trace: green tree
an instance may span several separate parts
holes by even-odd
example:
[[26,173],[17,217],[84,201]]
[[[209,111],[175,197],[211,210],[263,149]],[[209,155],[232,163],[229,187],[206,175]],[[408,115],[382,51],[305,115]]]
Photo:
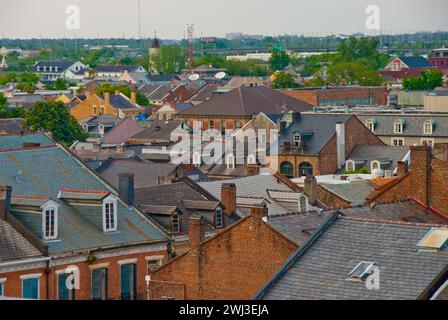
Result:
[[443,75],[442,71],[438,70],[422,70],[420,77],[416,77],[412,76],[404,78],[403,81],[403,87],[408,90],[432,90],[438,87],[443,85]]
[[186,58],[183,51],[182,47],[179,45],[170,45],[168,46],[164,46],[160,48],[158,54],[152,58],[152,62],[157,70],[161,73],[166,74],[170,74],[177,73],[184,69],[186,64]]
[[75,118],[72,117],[67,107],[62,102],[48,101],[39,101],[28,111],[25,117],[25,126],[34,132],[41,130],[51,132],[54,139],[67,145],[71,145],[75,140],[84,141],[89,136],[78,123]]
[[57,78],[53,84],[49,84],[44,87],[48,90],[64,90],[68,89],[69,85],[69,83],[63,79],[62,78]]
[[335,65],[328,68],[328,74],[326,80],[316,75],[313,79],[307,86],[320,86],[327,85],[336,86],[351,85],[374,86],[378,86],[384,84],[384,79],[378,72],[358,63],[352,62],[346,63],[340,63]]
[[[101,95],[105,93],[103,92],[108,92],[111,94],[113,94],[118,91],[118,92],[122,93],[128,97],[129,99],[131,96],[131,92],[134,90],[128,86],[124,84],[113,85],[109,83],[105,83],[97,89],[96,94]],[[149,100],[141,93],[137,91],[136,94],[136,103],[142,106],[148,106],[149,104]]]
[[289,73],[283,72],[278,72],[273,81],[272,86],[274,89],[295,88],[296,88],[300,86],[295,80],[293,75]]
[[274,72],[279,70],[283,70],[289,65],[290,61],[289,55],[283,50],[281,50],[278,48],[274,48],[271,53],[271,57],[269,61],[270,66],[272,71]]
[[2,92],[1,94],[0,92],[0,118],[4,118],[8,117],[7,103],[7,99]]

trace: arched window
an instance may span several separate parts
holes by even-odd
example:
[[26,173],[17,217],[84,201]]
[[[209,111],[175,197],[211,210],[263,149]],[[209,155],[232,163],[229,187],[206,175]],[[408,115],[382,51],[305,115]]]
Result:
[[379,169],[380,169],[380,165],[381,166],[379,161],[375,160],[374,159],[371,163],[371,172],[373,173],[374,170]]
[[346,171],[354,171],[356,170],[355,163],[355,162],[351,160],[347,160],[346,163]]
[[300,195],[299,200],[299,212],[306,212],[307,210],[307,197],[303,195]]
[[100,135],[104,135],[105,131],[105,128],[103,124],[99,124],[98,128],[99,132]]
[[247,159],[247,163],[250,164],[256,164],[256,160],[255,156],[251,154],[252,155],[248,155]]
[[374,124],[372,120],[367,120],[365,124],[366,126],[369,130],[369,131],[374,132]]
[[313,174],[313,168],[311,164],[307,162],[304,162],[299,165],[299,177],[305,176],[312,176]]
[[293,136],[293,145],[297,147],[300,146],[301,138],[300,134],[299,132],[295,132]]
[[288,178],[292,178],[294,177],[293,170],[293,166],[290,162],[286,161],[282,163],[281,162],[280,168],[280,172]]
[[224,226],[223,213],[222,209],[221,207],[217,207],[215,211],[215,227],[218,228],[222,228]]
[[42,226],[43,236],[44,240],[53,240],[58,238],[58,211],[59,205],[55,202],[51,200],[42,205]]
[[394,123],[394,133],[403,133],[403,124],[401,120],[396,120]]
[[432,134],[433,132],[433,122],[431,120],[427,120],[426,122],[425,120],[424,127],[424,134]]

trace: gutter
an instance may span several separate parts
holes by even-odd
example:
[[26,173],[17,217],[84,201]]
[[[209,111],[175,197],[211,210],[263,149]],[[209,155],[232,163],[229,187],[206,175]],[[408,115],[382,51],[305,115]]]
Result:
[[287,259],[279,269],[261,288],[253,297],[252,300],[261,300],[268,291],[286,272],[293,264],[295,264],[320,237],[342,214],[340,211],[334,211],[327,219],[297,251]]

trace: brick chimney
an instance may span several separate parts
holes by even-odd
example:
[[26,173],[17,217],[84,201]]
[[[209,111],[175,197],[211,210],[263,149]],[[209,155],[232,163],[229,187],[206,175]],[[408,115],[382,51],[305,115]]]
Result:
[[204,240],[205,236],[204,225],[203,219],[200,215],[192,214],[194,215],[190,216],[189,223],[189,249],[193,255],[198,255],[199,253],[200,243]]
[[427,146],[414,146],[410,147],[411,152],[410,156],[410,160],[411,182],[414,190],[414,194],[419,201],[426,206],[430,206],[429,200],[430,190],[430,177],[431,155],[431,148]]
[[313,176],[307,176],[305,179],[305,184],[304,189],[305,193],[308,197],[309,198],[309,202],[313,205],[316,203],[317,197],[317,179]]
[[134,91],[132,91],[131,94],[130,102],[134,105],[138,104],[136,102],[136,92]]
[[397,164],[397,176],[400,177],[404,176],[408,171],[408,162],[406,161],[398,161]]
[[230,217],[231,216],[235,213],[237,208],[236,201],[237,194],[236,193],[236,185],[233,183],[223,183],[221,187],[221,201],[224,206],[224,211],[226,215]]
[[134,174],[132,173],[119,173],[119,192],[120,196],[128,205],[132,205],[134,201]]
[[13,187],[9,186],[0,185],[0,219],[2,220],[6,220],[7,214],[8,210],[9,211],[11,200],[12,188]]
[[268,209],[264,200],[263,203],[261,205],[254,207],[251,208],[251,216],[253,216],[258,221],[262,221],[263,218],[268,216]]

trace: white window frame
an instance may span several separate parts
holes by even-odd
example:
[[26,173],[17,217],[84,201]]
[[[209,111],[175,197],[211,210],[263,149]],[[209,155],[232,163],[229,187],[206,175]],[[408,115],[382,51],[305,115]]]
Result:
[[[59,204],[54,201],[50,199],[41,206],[42,214],[42,231],[43,239],[46,240],[56,240],[58,237],[58,220]],[[54,212],[54,216],[53,225],[54,223],[53,232],[54,230],[53,235],[47,236],[46,233],[46,212],[51,210],[55,211]]]
[[[118,227],[118,223],[117,219],[118,215],[117,210],[117,202],[118,204],[117,198],[111,195],[110,195],[103,200],[102,210],[103,230],[105,233],[117,231]],[[106,216],[106,206],[112,204],[113,206],[113,225],[108,228],[107,229]]]
[[[300,146],[301,138],[300,134],[299,132],[295,132],[293,135],[293,145],[296,147]],[[298,136],[298,140],[297,138]]]
[[426,142],[430,142],[430,144],[426,144],[432,148],[434,147],[435,142],[433,138],[421,138],[421,144],[423,147],[425,141]]
[[146,258],[145,256],[146,264],[146,274],[149,275],[149,273],[150,269],[148,265],[150,261],[151,262],[158,261],[158,267],[154,269],[154,270],[161,267],[163,265],[163,261],[164,257],[162,256],[147,256]]
[[200,166],[201,164],[201,154],[197,151],[193,153],[193,164],[197,166]]
[[368,119],[365,123],[365,126],[368,128],[369,132],[370,130],[373,134],[375,130],[374,126],[375,128],[373,121],[369,119],[369,121]]
[[226,156],[226,160],[227,168],[230,169],[235,169],[235,156],[233,154],[229,154]]
[[401,120],[396,120],[394,123],[394,133],[403,133],[403,122],[402,124]]
[[372,160],[374,161],[371,161],[370,166],[371,166],[370,170],[371,168],[371,173],[373,173],[374,169],[375,171],[374,164],[377,164],[378,168],[376,169],[381,169],[381,165],[380,161],[376,160]]
[[40,298],[40,285],[42,273],[38,273],[36,274],[29,274],[20,276],[21,282],[21,295],[23,298],[24,289],[24,285],[23,287],[24,281],[24,280],[33,279],[37,279],[38,283],[37,284],[38,291],[37,298],[38,301]]
[[[171,220],[172,230],[171,230],[173,234],[177,234],[181,232],[181,228],[180,217],[178,213],[171,215]],[[178,229],[174,230],[175,222],[174,224],[174,219],[177,219],[177,228]]]
[[98,131],[100,135],[104,135],[105,131],[105,126],[103,124],[99,124],[98,127]]
[[254,155],[250,154],[249,156],[248,154],[247,160],[247,164],[251,164],[252,165],[256,164],[256,157]]
[[[391,140],[391,145],[394,146],[405,146],[405,139],[400,137],[392,137]],[[395,141],[400,141],[403,143],[401,144],[395,144]]]
[[[431,120],[427,120],[424,122],[423,129],[423,133],[426,134],[433,134],[433,124]],[[427,130],[427,125],[429,125],[430,130]]]
[[[217,207],[215,210],[215,226],[216,228],[220,228],[224,227],[224,218],[223,211],[221,207]],[[220,220],[218,220],[218,211],[220,215]],[[217,222],[220,221],[220,223]]]
[[[347,160],[345,165],[346,171],[353,171],[357,170],[356,169],[356,165],[354,161],[352,160]],[[350,169],[349,167],[350,163],[353,167],[353,169],[351,170]]]
[[[301,194],[300,196],[299,194],[298,208],[299,212],[303,213],[308,211],[308,199],[305,195]],[[303,200],[304,202],[304,210],[302,210],[303,204]]]

